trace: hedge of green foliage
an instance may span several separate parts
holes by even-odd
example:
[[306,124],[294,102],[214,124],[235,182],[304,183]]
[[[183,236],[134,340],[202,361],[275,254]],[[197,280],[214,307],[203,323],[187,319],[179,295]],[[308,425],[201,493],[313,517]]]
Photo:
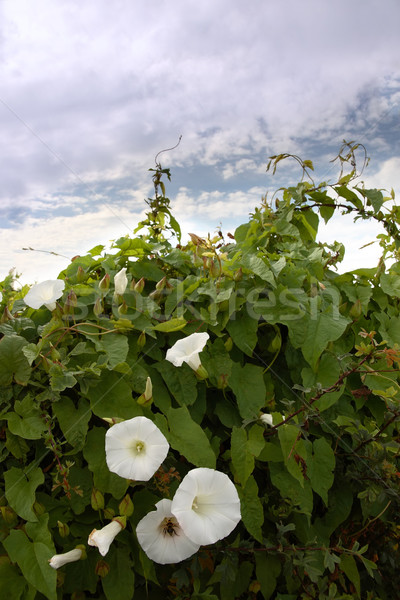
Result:
[[[178,222],[172,217],[163,179],[170,172],[157,164],[153,172],[155,194],[140,233],[116,240],[109,254],[99,245],[83,256],[77,256],[59,276],[61,283],[55,307],[30,308],[24,301],[28,288],[15,292],[11,275],[2,282],[0,361],[0,457],[2,473],[0,495],[0,597],[10,600],[103,599],[199,599],[203,600],[333,598],[394,599],[399,595],[400,413],[399,363],[400,313],[399,211],[391,198],[355,183],[354,146],[348,144],[338,159],[352,167],[336,184],[305,182],[281,190],[270,203],[267,199],[233,235],[202,238],[194,234],[186,245],[173,243],[170,232],[180,235]],[[162,499],[173,500],[187,473],[210,473],[217,470],[229,485],[225,505],[237,498],[241,518],[222,539],[204,545],[181,562],[161,564],[149,557],[138,541],[137,526]],[[107,431],[137,417],[145,417],[168,442],[166,457],[149,480],[127,479],[109,469],[105,446]],[[345,250],[339,242],[330,246],[316,241],[319,221],[341,211],[381,223],[386,231],[379,238],[383,256],[377,267],[340,274],[335,269]],[[165,357],[169,349],[195,332],[209,335],[198,354],[200,367],[184,361],[179,367]],[[174,517],[157,528],[161,543],[178,543],[191,526]],[[89,534],[112,523],[116,534],[108,550],[88,544]],[[222,504],[211,517],[219,538]],[[72,551],[73,563],[53,557]],[[298,160],[306,175],[312,168],[311,162]],[[387,257],[395,260],[390,268],[385,265]],[[272,161],[274,168],[284,155]]]

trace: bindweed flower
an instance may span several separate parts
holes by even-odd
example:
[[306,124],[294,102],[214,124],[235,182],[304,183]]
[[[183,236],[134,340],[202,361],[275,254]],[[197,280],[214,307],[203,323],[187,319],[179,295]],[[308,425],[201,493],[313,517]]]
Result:
[[65,286],[65,282],[62,280],[56,279],[58,280],[47,280],[32,286],[24,298],[25,304],[32,308],[37,309],[44,305],[51,311],[55,309],[56,305],[56,300],[62,296]]
[[139,543],[149,558],[155,562],[161,564],[169,564],[178,562],[190,557],[199,549],[199,545],[188,538],[171,512],[171,500],[163,499],[155,505],[157,510],[149,513],[138,523],[136,530]]
[[[259,418],[262,423],[267,426],[273,427],[274,425],[273,419],[273,415],[271,414],[261,414]],[[284,420],[284,417],[285,416],[277,414],[279,415],[282,421]]]
[[152,386],[152,382],[150,377],[147,377],[145,390],[143,394],[138,398],[137,402],[141,405],[147,406],[152,403],[153,397]]
[[122,268],[114,277],[114,284],[115,288],[114,293],[117,295],[123,295],[126,289],[128,282],[128,280],[126,274],[126,268]]
[[209,338],[209,334],[205,332],[202,333],[194,333],[184,338],[177,341],[166,353],[166,359],[174,365],[174,366],[179,367],[185,362],[195,371],[201,366],[199,354],[203,349]]
[[106,460],[109,470],[125,478],[140,481],[148,481],[159,467],[168,454],[169,445],[165,437],[151,420],[141,415],[114,425],[107,431],[105,440]]
[[101,529],[99,530],[93,529],[89,536],[88,541],[89,545],[97,547],[101,555],[104,556],[108,553],[111,544],[116,536],[124,527],[121,516],[117,521],[117,519],[113,520]]
[[176,518],[184,532],[193,542],[202,545],[211,544],[227,536],[235,527],[241,518],[240,502],[236,488],[226,474],[209,468],[197,468],[188,472],[181,482],[172,501],[171,512]]
[[53,556],[49,560],[49,564],[53,569],[57,569],[63,566],[68,563],[77,561],[81,559],[82,555],[82,549],[76,548],[68,552],[61,554],[57,554]]

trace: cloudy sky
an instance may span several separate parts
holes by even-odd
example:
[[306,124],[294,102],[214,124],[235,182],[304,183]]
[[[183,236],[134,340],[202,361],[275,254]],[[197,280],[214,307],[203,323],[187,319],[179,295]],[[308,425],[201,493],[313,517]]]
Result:
[[[213,233],[221,223],[225,233],[244,221],[265,192],[297,182],[301,174],[291,165],[282,169],[275,178],[265,172],[269,155],[291,151],[316,162],[318,179],[334,179],[335,170],[330,161],[338,151],[342,140],[356,140],[366,145],[371,161],[363,180],[370,186],[393,188],[400,194],[400,5],[398,0],[248,0],[151,0],[58,0],[0,0],[0,281],[15,266],[25,283],[55,277],[72,256],[131,232],[145,211],[144,199],[152,194],[150,168],[158,151],[173,146],[182,134],[180,147],[159,157],[162,165],[172,168],[172,182],[167,189],[175,212],[186,232]],[[356,248],[372,240],[378,231],[372,226],[361,227],[337,220],[320,234],[327,242],[336,238],[350,245],[346,267],[373,266],[378,256],[374,246],[357,253]],[[23,250],[24,246],[56,253],[64,256]]]

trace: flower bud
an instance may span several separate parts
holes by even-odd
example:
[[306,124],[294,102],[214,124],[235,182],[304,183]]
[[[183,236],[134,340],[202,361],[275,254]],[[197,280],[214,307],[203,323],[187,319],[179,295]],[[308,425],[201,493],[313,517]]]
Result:
[[146,335],[144,331],[142,331],[138,338],[137,343],[137,345],[140,347],[138,348],[142,348],[145,346],[146,340]]
[[221,269],[219,264],[218,261],[210,259],[210,264],[209,268],[211,276],[213,277],[217,277],[221,275]]
[[59,533],[62,538],[67,537],[69,534],[69,526],[65,523],[62,522],[58,520],[57,522],[58,528]]
[[18,521],[18,519],[17,515],[11,507],[7,506],[1,506],[0,508],[1,514],[3,519],[7,525],[11,526],[15,525]]
[[145,284],[145,280],[143,277],[135,284],[134,289],[135,291],[141,294],[144,288]]
[[121,305],[118,306],[118,313],[119,315],[123,315],[127,314],[128,310],[128,307],[125,301],[123,301]]
[[158,302],[162,297],[163,295],[162,290],[155,289],[155,290],[150,293],[149,296],[154,302]]
[[225,374],[220,374],[217,381],[217,388],[219,389],[223,389],[227,387],[227,375]]
[[361,300],[359,299],[358,298],[351,308],[349,312],[350,317],[352,317],[354,319],[358,319],[362,314],[362,309]]
[[108,507],[104,509],[104,518],[108,519],[112,519],[115,517],[115,513],[114,509]]
[[151,404],[153,399],[151,378],[147,377],[145,392],[138,398],[137,402],[141,405],[147,406]]
[[95,510],[99,510],[104,509],[104,497],[102,493],[97,489],[96,488],[92,488],[91,497],[91,505],[94,511]]
[[114,277],[114,284],[115,288],[114,293],[117,295],[123,295],[126,289],[128,282],[128,280],[126,274],[127,268],[122,268]]
[[224,344],[225,348],[228,351],[226,352],[230,352],[233,346],[233,342],[231,337],[228,337]]
[[76,276],[77,282],[80,283],[84,282],[87,279],[87,275],[81,265],[79,265]]
[[159,290],[163,290],[165,288],[166,282],[166,276],[164,276],[156,285],[156,289]]
[[109,573],[110,569],[109,564],[105,561],[101,559],[99,561],[98,559],[95,569],[95,573],[102,578],[104,578]]
[[77,548],[65,553],[52,556],[49,560],[49,564],[52,568],[57,569],[71,562],[74,562],[81,559],[82,555],[82,550],[78,548]]
[[110,275],[107,273],[106,273],[99,283],[99,288],[101,291],[101,292],[105,293],[109,290],[110,284]]
[[128,493],[125,496],[120,503],[118,508],[120,515],[128,517],[132,515],[134,511],[134,508],[133,503]]
[[40,516],[46,513],[46,507],[41,503],[37,501],[35,501],[33,505],[33,510],[36,516]]
[[238,282],[242,280],[243,274],[242,267],[241,267],[234,273],[233,278],[235,282]]
[[104,311],[103,302],[101,298],[97,298],[95,303],[94,306],[93,311],[95,316],[98,317],[103,314]]

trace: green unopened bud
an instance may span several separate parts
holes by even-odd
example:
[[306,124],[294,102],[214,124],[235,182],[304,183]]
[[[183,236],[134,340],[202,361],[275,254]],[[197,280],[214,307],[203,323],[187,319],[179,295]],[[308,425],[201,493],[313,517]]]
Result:
[[233,278],[235,282],[238,282],[242,280],[243,274],[242,267],[241,267],[234,273]]
[[155,289],[155,290],[150,293],[149,296],[154,302],[159,302],[163,296],[163,294],[162,290]]
[[133,278],[130,283],[129,288],[132,292],[135,288],[136,282],[137,281]]
[[99,561],[98,559],[95,569],[95,573],[102,578],[109,574],[110,568],[109,564],[105,561],[101,559]]
[[2,517],[4,521],[7,525],[11,526],[15,525],[18,521],[18,519],[17,515],[11,507],[7,506],[1,506],[0,509]]
[[137,343],[137,344],[139,348],[143,348],[145,346],[146,340],[146,335],[144,331],[142,331],[138,338]]
[[104,497],[102,493],[97,489],[96,488],[92,488],[91,497],[91,505],[94,511],[95,510],[99,510],[104,508]]
[[233,342],[231,337],[228,337],[224,344],[226,350],[229,352],[231,351],[233,346]]
[[118,507],[118,508],[120,515],[128,517],[132,515],[134,511],[134,508],[133,503],[129,495],[130,494],[126,494],[122,501],[120,503]]
[[147,377],[145,392],[138,398],[137,403],[144,406],[149,406],[152,402],[153,398],[152,387],[151,377]]
[[72,316],[74,312],[73,308],[77,306],[77,298],[76,294],[74,290],[70,290],[70,291],[65,302],[63,311],[65,315],[71,314]]
[[76,278],[78,283],[81,283],[87,279],[87,275],[85,271],[80,264],[77,271]]
[[104,509],[104,518],[107,519],[111,520],[114,518],[115,514],[115,510],[114,510],[111,508],[108,507]]
[[362,309],[361,300],[359,299],[358,298],[351,308],[349,312],[349,315],[354,319],[358,319],[362,314]]
[[59,533],[62,538],[67,537],[69,534],[69,526],[65,523],[62,522],[58,520],[57,523]]
[[208,373],[205,368],[201,365],[195,370],[196,377],[200,380],[207,379],[208,377]]
[[127,314],[128,310],[128,307],[125,301],[123,301],[122,304],[119,305],[118,310],[119,315],[123,315]]
[[221,273],[221,269],[219,264],[218,261],[214,260],[210,260],[210,265],[209,267],[210,273],[212,277],[216,277],[220,276]]
[[217,384],[217,388],[220,389],[224,389],[226,386],[227,388],[227,376],[226,374],[222,374],[218,377]]
[[103,314],[104,311],[103,302],[101,298],[97,298],[95,303],[94,306],[93,311],[95,316],[98,317]]
[[141,294],[144,288],[145,284],[145,280],[143,277],[135,284],[134,288],[134,292],[135,291]]
[[33,505],[33,510],[36,516],[40,516],[46,513],[46,508],[44,505],[37,501],[35,501],[35,502]]
[[156,289],[159,290],[163,290],[165,288],[166,282],[166,277],[164,276],[156,285]]
[[99,283],[99,288],[101,291],[101,292],[105,293],[109,290],[110,284],[110,275],[107,273],[106,273]]

